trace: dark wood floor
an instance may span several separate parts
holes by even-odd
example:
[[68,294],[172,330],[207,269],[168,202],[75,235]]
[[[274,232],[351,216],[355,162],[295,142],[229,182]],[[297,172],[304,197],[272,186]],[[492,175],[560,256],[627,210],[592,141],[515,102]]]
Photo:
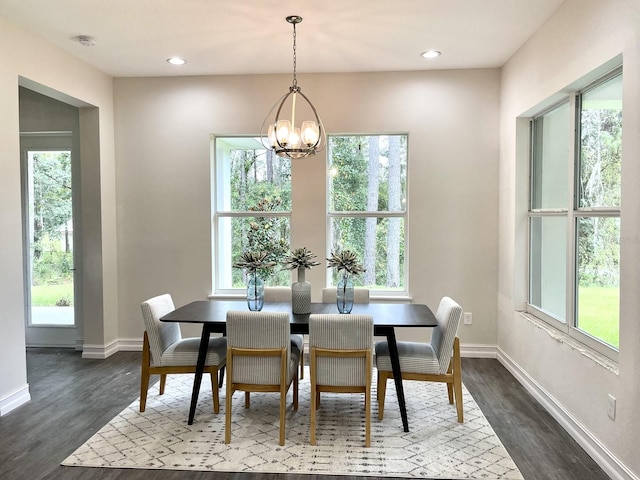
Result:
[[[29,349],[27,355],[28,379],[32,401],[0,419],[0,480],[32,480],[45,479],[68,480],[80,479],[123,480],[153,479],[232,480],[238,479],[261,480],[277,479],[281,480],[318,479],[352,480],[356,476],[281,475],[142,470],[63,467],[60,463],[120,411],[138,397],[140,352],[120,352],[105,360],[86,360],[73,350],[47,349]],[[462,360],[464,382],[527,480],[600,480],[609,478],[569,436],[495,359],[466,359]]]

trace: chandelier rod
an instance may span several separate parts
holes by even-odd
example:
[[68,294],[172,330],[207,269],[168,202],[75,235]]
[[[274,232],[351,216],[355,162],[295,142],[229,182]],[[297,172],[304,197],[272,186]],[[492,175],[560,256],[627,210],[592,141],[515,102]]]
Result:
[[297,51],[296,36],[297,38],[296,29],[296,25],[303,21],[302,17],[295,15],[286,17],[286,21],[293,25],[293,84],[292,86],[294,91],[298,91],[297,82]]

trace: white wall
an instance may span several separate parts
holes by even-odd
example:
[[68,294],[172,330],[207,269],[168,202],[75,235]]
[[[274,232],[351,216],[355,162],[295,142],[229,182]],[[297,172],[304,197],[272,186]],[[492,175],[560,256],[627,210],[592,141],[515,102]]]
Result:
[[[638,269],[640,262],[640,190],[637,186],[640,175],[640,43],[640,6],[636,0],[567,0],[553,17],[509,60],[502,72],[500,147],[500,225],[498,345],[514,367],[549,398],[554,407],[572,424],[583,428],[580,441],[592,452],[611,453],[622,462],[611,466],[617,475],[640,475],[638,419],[640,415],[640,323],[637,318],[640,307],[640,277]],[[520,142],[527,123],[515,118],[531,111],[570,85],[620,54],[624,57],[622,200],[621,215],[621,263],[620,352],[618,365],[613,367],[590,357],[586,351],[532,322],[517,311],[523,309],[526,298],[526,234],[527,152]],[[617,397],[617,418],[613,421],[607,417],[607,394]]]
[[[409,224],[410,292],[416,302],[425,302],[435,308],[442,295],[450,295],[474,314],[474,325],[462,328],[462,343],[495,344],[496,335],[498,118],[499,70],[479,70],[397,73],[299,75],[298,83],[318,109],[329,133],[409,132]],[[249,76],[166,78],[119,78],[115,80],[120,337],[134,339],[141,336],[140,302],[151,296],[168,291],[178,305],[197,299],[205,299],[211,292],[210,134],[257,134],[272,103],[289,87],[291,79],[288,75]],[[325,152],[311,159],[293,162],[293,246],[306,246],[323,258],[325,251],[325,209],[326,159]],[[324,263],[307,274],[318,300],[327,273]]]
[[[81,131],[84,127],[87,135],[100,141],[84,142],[83,175],[94,181],[94,189],[81,192],[88,206],[100,205],[100,210],[94,218],[84,218],[84,227],[99,232],[100,237],[91,243],[100,245],[98,277],[91,271],[85,273],[85,283],[90,287],[85,294],[85,342],[102,346],[115,340],[117,331],[116,312],[117,307],[115,266],[116,262],[115,226],[113,116],[112,81],[110,77],[45,43],[39,37],[21,30],[0,16],[0,55],[3,59],[0,75],[0,202],[0,264],[2,271],[0,278],[0,380],[0,416],[29,399],[26,371],[25,343],[20,180],[18,87],[20,82],[81,108]],[[83,215],[96,214],[89,208]]]

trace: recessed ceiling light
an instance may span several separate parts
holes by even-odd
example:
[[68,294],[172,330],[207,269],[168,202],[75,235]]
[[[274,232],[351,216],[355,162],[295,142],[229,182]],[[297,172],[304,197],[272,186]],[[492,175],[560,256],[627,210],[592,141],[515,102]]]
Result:
[[182,65],[186,64],[186,60],[183,59],[179,57],[171,57],[167,59],[167,62],[173,65]]
[[421,54],[422,57],[430,59],[435,58],[441,55],[441,52],[436,50],[429,50],[422,53]]
[[74,41],[75,40],[83,46],[88,47],[93,46],[97,43],[96,42],[95,38],[87,35],[81,35],[74,37]]

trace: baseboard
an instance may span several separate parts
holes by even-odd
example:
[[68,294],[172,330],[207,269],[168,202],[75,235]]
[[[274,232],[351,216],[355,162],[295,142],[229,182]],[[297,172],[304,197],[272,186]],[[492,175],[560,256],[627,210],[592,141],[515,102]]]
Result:
[[82,358],[93,359],[105,359],[117,352],[119,349],[119,341],[114,341],[107,345],[100,345],[84,344],[82,351]]
[[118,351],[142,351],[143,347],[143,342],[142,338],[131,338],[127,339],[119,339],[118,344]]
[[0,399],[0,417],[4,416],[13,410],[30,401],[29,385],[25,383],[25,385],[14,392]]
[[461,344],[460,351],[461,357],[476,358],[490,358],[494,359],[497,358],[497,345],[466,344]]
[[497,359],[554,418],[602,469],[614,480],[640,480],[634,473],[630,470],[616,457],[589,431],[559,403],[534,379],[513,360],[508,354],[498,347],[497,352]]

